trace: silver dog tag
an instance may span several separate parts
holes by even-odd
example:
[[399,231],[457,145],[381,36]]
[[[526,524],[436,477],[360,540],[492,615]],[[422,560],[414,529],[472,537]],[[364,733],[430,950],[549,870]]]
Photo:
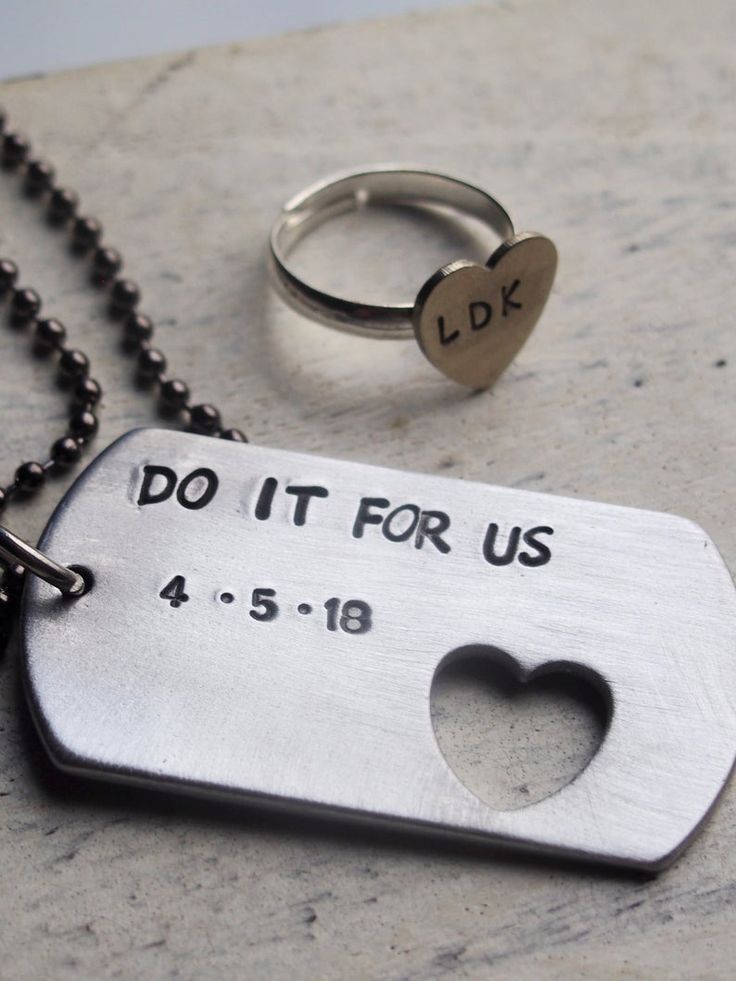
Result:
[[[697,525],[677,517],[253,447],[149,429],[126,435],[98,458],[72,487],[48,525],[41,546],[56,559],[88,568],[94,582],[82,599],[66,600],[39,579],[29,582],[23,618],[26,686],[45,745],[58,766],[69,771],[210,794],[312,807],[653,869],[669,863],[703,820],[730,775],[736,744],[736,595],[730,576],[710,539]],[[494,810],[463,786],[438,748],[430,716],[430,689],[439,665],[456,651],[472,647],[513,660],[523,678],[551,668],[581,673],[606,691],[611,716],[601,748],[579,776],[548,798],[513,811]]]

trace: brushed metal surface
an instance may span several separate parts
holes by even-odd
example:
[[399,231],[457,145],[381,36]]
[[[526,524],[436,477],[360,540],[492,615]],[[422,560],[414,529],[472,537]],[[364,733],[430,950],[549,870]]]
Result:
[[[736,591],[719,554],[703,529],[679,517],[313,457],[156,430],[141,430],[122,437],[88,468],[63,500],[46,529],[40,546],[59,561],[87,566],[95,576],[92,591],[71,601],[37,579],[28,584],[23,618],[25,683],[40,731],[56,764],[69,771],[210,793],[317,806],[505,843],[649,868],[667,865],[703,820],[729,776],[736,746]],[[430,689],[438,666],[455,651],[473,646],[504,652],[525,676],[554,667],[581,672],[607,690],[611,708],[608,730],[597,754],[577,778],[547,798],[515,811],[493,810],[457,779],[438,748],[430,717]],[[521,540],[508,565],[493,565],[483,552],[490,524],[498,526],[494,554],[504,557],[512,529],[548,529]],[[382,516],[353,535],[362,497],[391,502],[364,508],[364,516]],[[303,524],[298,521],[301,487],[324,488],[329,496],[310,496]],[[440,511],[450,519],[449,528],[417,545],[417,529],[438,527]],[[356,633],[363,612],[345,603],[359,600],[371,607],[371,629]],[[203,467],[218,475],[217,489],[205,507],[194,508],[213,488],[208,474],[186,478]],[[146,467],[167,467],[177,476],[151,478],[145,504]],[[269,510],[261,495],[268,476],[278,481]],[[254,619],[270,612],[267,599],[279,604],[275,619]],[[388,521],[393,508],[415,504]]]

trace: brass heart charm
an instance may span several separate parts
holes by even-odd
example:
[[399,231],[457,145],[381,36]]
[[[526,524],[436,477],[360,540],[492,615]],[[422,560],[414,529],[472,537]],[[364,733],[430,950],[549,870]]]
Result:
[[549,295],[557,268],[557,251],[551,240],[535,233],[521,233],[507,240],[493,253],[486,266],[460,260],[442,268],[429,279],[419,292],[413,314],[415,335],[422,350],[430,362],[452,380],[476,389],[486,389],[500,376],[527,340],[540,316]]

